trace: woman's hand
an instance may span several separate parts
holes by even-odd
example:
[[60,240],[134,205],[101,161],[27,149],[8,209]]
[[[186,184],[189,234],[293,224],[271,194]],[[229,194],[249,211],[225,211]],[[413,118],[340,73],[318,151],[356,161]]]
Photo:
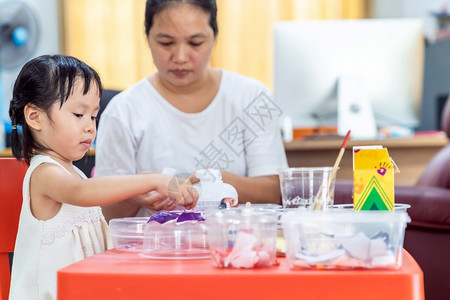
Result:
[[140,196],[133,197],[134,202],[148,209],[156,211],[163,210],[172,210],[181,205],[187,209],[193,209],[196,205],[199,196],[193,184],[200,181],[192,173],[189,177],[185,178],[173,176],[161,175],[162,182],[157,186],[157,190]]
[[166,196],[155,191],[150,193],[134,197],[133,200],[140,206],[144,207],[150,210],[156,211],[163,210],[172,210],[177,206],[176,202],[171,199],[167,196]]

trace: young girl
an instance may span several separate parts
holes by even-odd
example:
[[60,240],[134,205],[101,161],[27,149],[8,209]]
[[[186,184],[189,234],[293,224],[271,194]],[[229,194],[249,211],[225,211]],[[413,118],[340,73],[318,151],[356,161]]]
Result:
[[[13,126],[11,143],[14,156],[18,159],[24,159],[29,166],[23,182],[23,201],[13,261],[10,299],[56,299],[56,280],[57,270],[82,259],[110,248],[110,243],[107,237],[107,225],[99,206],[106,205],[155,190],[173,201],[169,209],[181,204],[189,209],[195,206],[198,196],[188,179],[182,184],[181,179],[154,173],[147,173],[123,176],[113,176],[87,179],[85,175],[73,165],[73,161],[81,159],[92,145],[96,135],[96,120],[102,88],[99,76],[92,68],[76,58],[59,55],[52,56],[44,55],[27,62],[19,74],[15,83],[9,112]],[[23,133],[20,138],[17,131],[17,125],[22,125]]]

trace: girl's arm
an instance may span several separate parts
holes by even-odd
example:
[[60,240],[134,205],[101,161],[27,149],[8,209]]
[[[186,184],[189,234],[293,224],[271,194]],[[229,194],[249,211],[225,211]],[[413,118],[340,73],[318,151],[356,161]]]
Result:
[[[102,210],[106,220],[108,221],[113,218],[133,217],[137,214],[141,207],[156,211],[163,210],[173,210],[177,205],[168,197],[159,193],[148,193],[129,198],[129,199],[103,206]],[[199,179],[195,177],[195,172],[188,176],[190,177],[183,180],[188,180],[192,184],[198,183]],[[196,202],[191,206],[184,206],[188,209],[194,209]]]
[[195,206],[198,196],[197,192],[192,186],[189,180],[181,181],[175,177],[154,173],[146,173],[134,175],[114,176],[108,176],[96,178],[85,179],[67,174],[65,170],[58,166],[53,164],[41,164],[33,173],[31,180],[30,187],[32,203],[32,210],[57,205],[61,203],[66,203],[79,206],[101,206],[110,204],[155,190],[160,194],[175,200],[175,205],[182,205],[188,208]]
[[165,210],[172,210],[176,207],[176,203],[171,203],[171,199],[164,195],[157,193],[151,193],[135,196],[123,201],[118,202],[103,206],[102,211],[105,218],[108,221],[113,218],[131,217],[135,217],[141,207],[142,206],[154,211]]
[[[161,210],[174,210],[178,205],[165,195],[158,193],[148,193],[146,194],[138,195],[130,198],[123,201],[113,203],[102,207],[102,211],[105,218],[108,221],[113,218],[133,217],[137,214],[141,207],[144,207],[150,210],[158,211]],[[193,206],[185,207],[188,209],[193,209],[196,205],[191,205]]]

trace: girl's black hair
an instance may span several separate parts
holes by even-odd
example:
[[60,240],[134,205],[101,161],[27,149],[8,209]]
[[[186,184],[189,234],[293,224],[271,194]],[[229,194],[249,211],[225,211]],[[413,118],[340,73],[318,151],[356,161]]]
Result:
[[218,32],[217,17],[217,8],[215,0],[146,0],[145,21],[145,32],[148,37],[149,32],[153,24],[153,20],[154,16],[158,14],[165,9],[173,5],[184,3],[190,4],[198,7],[202,9],[205,13],[209,14],[210,19],[209,23],[214,32],[214,36],[217,36]]
[[[70,56],[58,55],[44,55],[35,58],[26,63],[21,70],[14,84],[13,93],[12,98],[10,102],[9,115],[12,121],[13,129],[11,136],[11,146],[13,155],[19,160],[23,158],[28,165],[35,150],[46,150],[44,146],[38,143],[34,138],[30,129],[25,120],[24,113],[24,109],[27,104],[31,104],[45,112],[49,115],[51,107],[55,102],[60,101],[60,108],[68,98],[72,92],[74,84],[77,79],[81,79],[84,85],[83,94],[87,94],[93,81],[98,89],[99,97],[101,97],[102,91],[102,86],[100,78],[97,72],[85,63],[78,59]],[[17,126],[22,126],[22,136],[18,134]]]

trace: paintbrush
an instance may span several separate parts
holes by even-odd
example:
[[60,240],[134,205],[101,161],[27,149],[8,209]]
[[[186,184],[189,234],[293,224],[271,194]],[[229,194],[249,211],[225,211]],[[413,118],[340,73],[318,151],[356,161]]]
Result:
[[[328,182],[327,189],[329,197],[329,198],[333,198],[334,196],[334,192],[331,188],[333,185],[335,178],[336,173],[339,167],[339,165],[345,151],[346,146],[350,136],[351,130],[349,130],[346,135],[342,144],[337,158],[332,169]],[[323,181],[314,200],[314,202],[312,208],[314,210],[320,210],[325,209],[321,200],[322,197]]]

